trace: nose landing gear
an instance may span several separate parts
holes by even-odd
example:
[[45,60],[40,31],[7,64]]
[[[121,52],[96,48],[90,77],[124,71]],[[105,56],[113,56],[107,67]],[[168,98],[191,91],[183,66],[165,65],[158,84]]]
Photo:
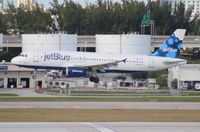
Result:
[[33,73],[32,78],[35,80],[37,77],[37,69],[35,69]]

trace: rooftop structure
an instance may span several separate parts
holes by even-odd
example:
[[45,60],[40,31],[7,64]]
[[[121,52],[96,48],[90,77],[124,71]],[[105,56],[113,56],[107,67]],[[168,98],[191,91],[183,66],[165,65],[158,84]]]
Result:
[[35,4],[35,1],[33,0],[18,0],[18,7],[22,5],[24,6],[28,6],[31,10],[34,6]]
[[167,2],[171,3],[173,10],[175,7],[175,6],[181,2],[185,4],[185,10],[190,9],[188,8],[193,7],[192,17],[193,16],[196,14],[199,14],[200,12],[200,0],[161,0],[164,1],[169,1]]

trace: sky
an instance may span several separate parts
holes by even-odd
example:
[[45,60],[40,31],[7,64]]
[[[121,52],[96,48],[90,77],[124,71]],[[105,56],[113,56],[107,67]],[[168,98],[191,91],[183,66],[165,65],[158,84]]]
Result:
[[[50,6],[49,2],[53,0],[34,0],[41,4],[43,4],[45,8],[48,8]],[[84,6],[86,2],[93,2],[97,0],[72,0],[75,1],[77,3],[79,3]],[[6,7],[7,3],[7,1],[13,1],[14,5],[18,6],[17,5],[17,1],[19,0],[3,0],[4,2],[4,7]],[[61,3],[63,3],[64,0],[57,0]],[[115,2],[117,1],[121,1],[119,0],[111,0]],[[140,0],[138,1],[143,1],[141,0]]]

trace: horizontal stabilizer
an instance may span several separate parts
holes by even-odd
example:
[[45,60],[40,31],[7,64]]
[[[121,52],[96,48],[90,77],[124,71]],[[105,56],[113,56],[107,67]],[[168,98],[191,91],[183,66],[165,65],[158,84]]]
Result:
[[186,64],[188,62],[185,60],[175,60],[173,61],[169,60],[171,61],[166,61],[163,63],[168,64],[170,65],[171,64]]

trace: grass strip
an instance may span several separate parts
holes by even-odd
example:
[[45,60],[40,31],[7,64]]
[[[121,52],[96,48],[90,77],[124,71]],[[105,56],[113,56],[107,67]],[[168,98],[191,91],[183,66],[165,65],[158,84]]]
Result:
[[81,109],[31,109],[27,109],[23,108],[25,109],[0,109],[0,122],[130,122],[183,122],[199,122],[200,120],[200,110],[184,110],[180,109],[174,110],[155,110],[133,109]]
[[[83,89],[71,89],[70,95],[73,96],[120,96],[142,96],[169,96],[173,94],[174,94],[174,91],[166,90],[140,90],[136,89],[134,90],[128,89],[130,90],[124,89],[115,89],[117,90],[110,89],[104,90],[106,89]],[[176,89],[175,93],[178,94],[182,96],[200,96],[200,91],[177,91]],[[59,94],[60,92],[60,90],[47,90],[48,93],[53,94]]]
[[76,101],[81,102],[200,102],[200,96],[157,96],[153,97],[151,96],[147,97],[143,97],[125,96],[99,96],[101,97],[97,96],[69,96],[67,97],[0,97],[0,102],[78,102]]
[[9,93],[0,93],[0,96],[19,96],[17,94]]

